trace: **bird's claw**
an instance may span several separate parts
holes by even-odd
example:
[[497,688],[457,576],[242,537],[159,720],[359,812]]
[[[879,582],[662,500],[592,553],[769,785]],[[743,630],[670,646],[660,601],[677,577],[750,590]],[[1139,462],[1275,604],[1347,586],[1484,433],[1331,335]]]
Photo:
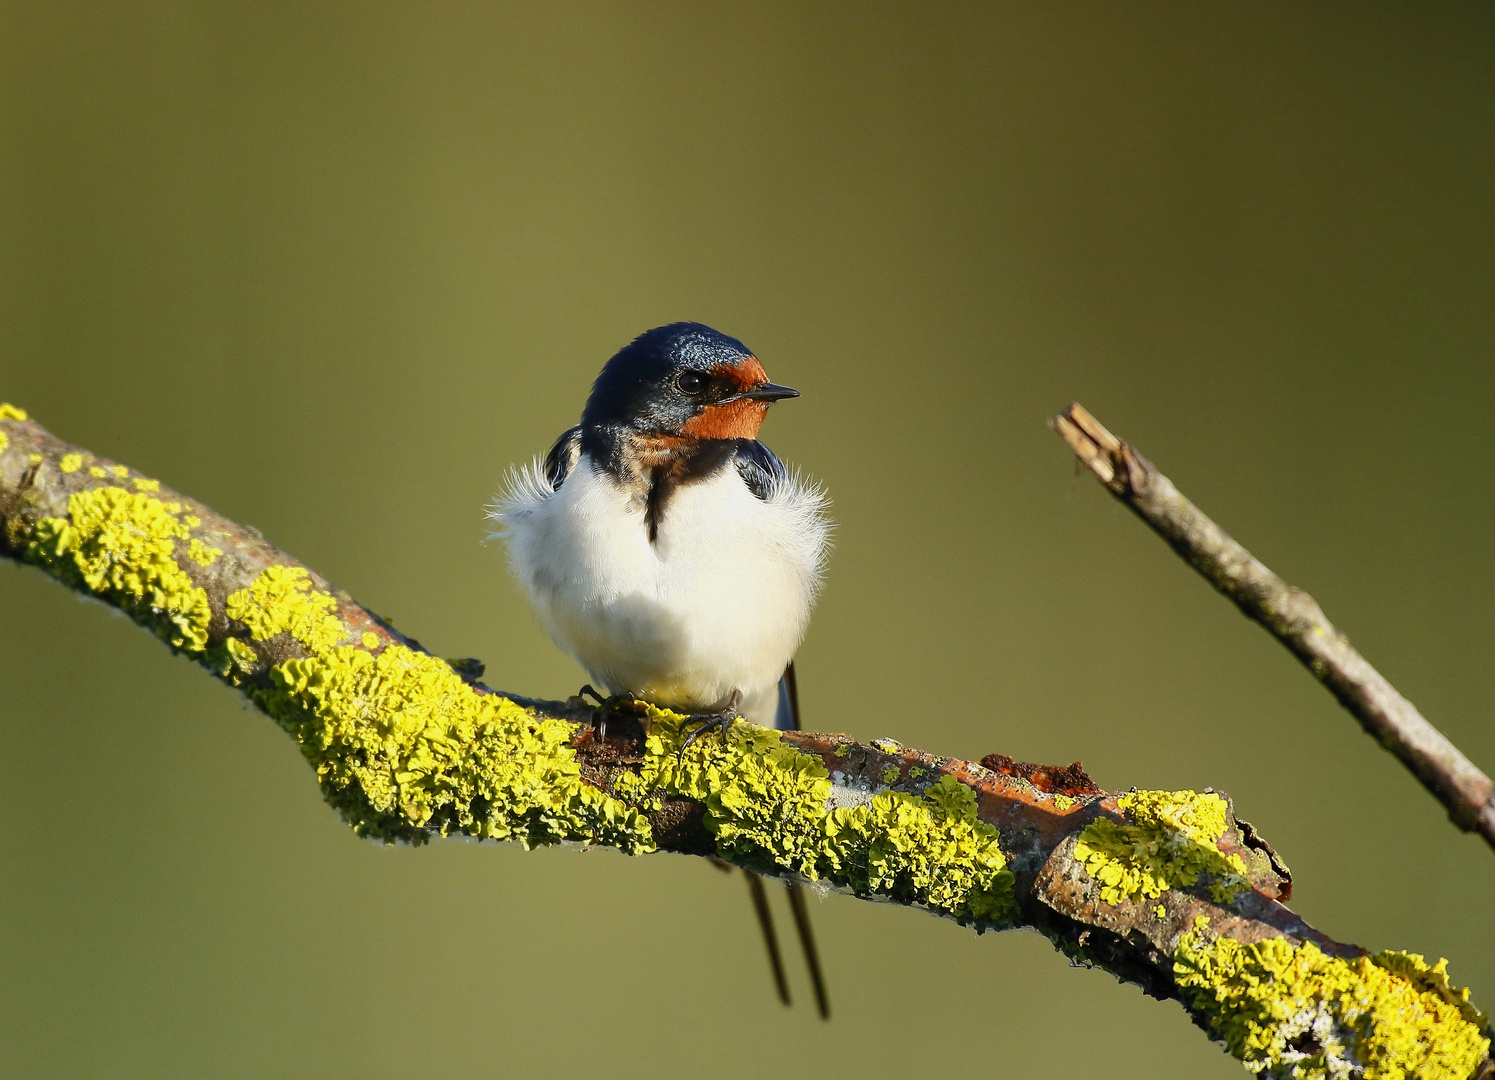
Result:
[[716,713],[690,715],[681,724],[681,731],[685,733],[686,727],[695,727],[682,740],[679,753],[682,757],[686,749],[708,732],[715,730],[720,732],[724,740],[728,731],[737,720],[743,718],[739,708],[742,698],[741,690],[734,690],[725,708]]
[[605,697],[589,684],[585,684],[575,696],[584,703],[589,698],[596,703],[592,708],[592,724],[599,742],[606,742],[607,720],[609,715],[615,714],[638,715],[641,703],[632,693],[626,692]]

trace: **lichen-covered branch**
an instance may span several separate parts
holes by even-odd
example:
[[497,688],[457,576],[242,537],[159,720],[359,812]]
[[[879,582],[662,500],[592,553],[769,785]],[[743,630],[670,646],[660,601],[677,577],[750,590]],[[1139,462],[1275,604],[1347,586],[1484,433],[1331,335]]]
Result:
[[1141,454],[1109,431],[1076,403],[1053,421],[1053,428],[1116,498],[1129,507],[1210,583],[1287,647],[1384,748],[1396,756],[1446,807],[1453,822],[1464,831],[1477,831],[1495,848],[1495,783],[1469,760],[1352,647],[1347,638],[1331,624],[1311,595],[1284,582],[1196,507]]
[[441,661],[256,534],[144,476],[56,439],[12,406],[0,406],[0,551],[125,612],[169,645],[251,699],[299,743],[328,800],[361,836],[418,843],[453,834],[540,844],[608,845],[630,853],[665,851],[716,856],[765,874],[799,878],[860,897],[917,906],[979,930],[1027,926],[1041,931],[1066,955],[1182,1003],[1193,1020],[1249,1068],[1270,1076],[1469,1078],[1480,1070],[1490,1048],[1486,1021],[1437,964],[1400,952],[1369,953],[1319,934],[1286,908],[1291,878],[1279,859],[1217,791],[1104,793],[1079,769],[1030,766],[993,754],[979,764],[925,754],[883,739],[864,745],[845,736],[774,732],[739,722],[725,738],[705,737],[682,751],[681,716],[648,706],[609,716],[604,738],[581,701],[545,702],[490,690],[475,681],[475,664]]

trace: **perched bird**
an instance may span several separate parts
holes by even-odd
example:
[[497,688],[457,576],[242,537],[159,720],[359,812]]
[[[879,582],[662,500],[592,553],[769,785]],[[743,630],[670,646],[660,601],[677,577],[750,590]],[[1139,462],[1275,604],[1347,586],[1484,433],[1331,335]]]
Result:
[[[545,459],[516,474],[493,512],[519,582],[552,638],[612,695],[629,695],[691,715],[706,727],[727,728],[738,716],[763,726],[794,729],[800,725],[792,659],[804,635],[823,572],[830,526],[824,492],[790,472],[756,436],[773,401],[800,396],[796,390],[770,382],[761,363],[740,341],[698,323],[682,322],[646,331],[608,360],[594,384],[578,425],[561,434]],[[791,882],[790,897],[823,1016],[828,1012],[802,892]],[[762,882],[748,875],[781,998],[788,996]]]

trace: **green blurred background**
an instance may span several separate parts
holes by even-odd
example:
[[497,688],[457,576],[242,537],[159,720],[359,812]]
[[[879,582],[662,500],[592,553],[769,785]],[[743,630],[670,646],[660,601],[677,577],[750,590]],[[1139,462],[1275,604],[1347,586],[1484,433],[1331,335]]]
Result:
[[[502,475],[574,422],[599,364],[642,328],[697,319],[740,337],[805,398],[774,409],[764,439],[828,485],[839,525],[827,588],[799,661],[808,724],[952,754],[1083,762],[1103,786],[1221,787],[1296,869],[1295,908],[1338,939],[1452,957],[1454,977],[1495,1005],[1494,861],[1301,670],[1073,465],[1044,420],[1074,398],[1135,444],[1271,567],[1310,590],[1374,662],[1487,771],[1495,767],[1494,491],[1487,472],[1495,387],[1495,10],[1488,4],[437,4],[0,4],[0,391],[63,437],[142,469],[264,533],[441,654],[483,657],[492,685],[562,697],[583,680],[529,616],[481,519]],[[911,912],[832,896],[815,908],[837,1012],[831,1027],[775,1002],[741,882],[691,860],[455,843],[388,850],[357,840],[322,803],[296,748],[269,721],[122,619],[8,563],[0,568],[0,1073],[12,1077],[899,1076],[931,1069],[990,1075],[1239,1076],[1172,1005],[1067,963],[1035,934],[982,936]]]

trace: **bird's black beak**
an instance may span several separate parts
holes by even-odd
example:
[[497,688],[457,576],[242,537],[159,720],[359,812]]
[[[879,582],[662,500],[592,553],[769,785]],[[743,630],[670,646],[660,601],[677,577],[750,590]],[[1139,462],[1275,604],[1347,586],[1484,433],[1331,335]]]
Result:
[[799,391],[786,386],[770,383],[765,383],[740,393],[737,397],[746,399],[767,401],[771,402],[781,399],[796,398],[801,396]]

